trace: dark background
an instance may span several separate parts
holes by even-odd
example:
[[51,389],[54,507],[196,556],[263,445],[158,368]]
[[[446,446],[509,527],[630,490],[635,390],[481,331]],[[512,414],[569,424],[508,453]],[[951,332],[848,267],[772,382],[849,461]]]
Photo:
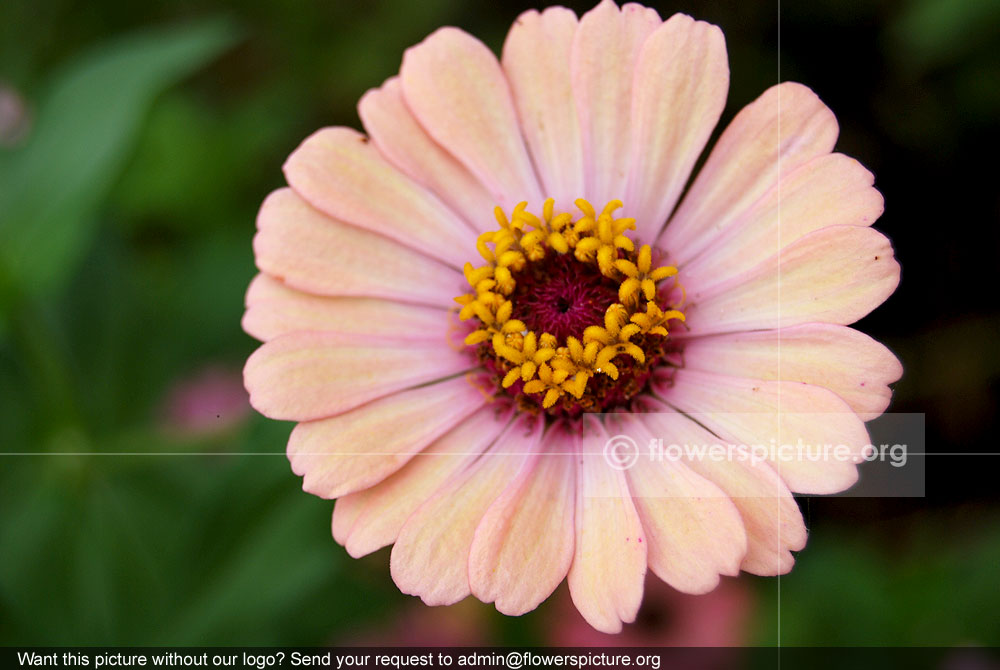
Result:
[[[0,526],[0,644],[317,644],[349,642],[556,643],[586,634],[562,592],[525,618],[507,619],[476,601],[433,611],[398,593],[388,576],[388,551],[354,562],[328,535],[330,503],[305,495],[282,454],[289,427],[251,414],[240,389],[240,368],[256,344],[239,329],[243,293],[254,272],[251,244],[256,210],[266,193],[283,184],[279,165],[306,135],[324,125],[360,126],[354,106],[364,91],[396,73],[404,49],[445,23],[463,27],[498,52],[510,23],[529,3],[427,2],[96,2],[7,0],[0,7],[0,446]],[[719,25],[726,35],[733,81],[723,122],[779,79],[805,82],[835,111],[842,129],[837,148],[871,168],[887,205],[877,227],[891,238],[904,271],[898,292],[857,326],[896,351],[906,368],[889,411],[925,414],[927,456],[925,498],[803,498],[811,539],[791,574],[778,580],[743,576],[701,601],[652,590],[642,614],[621,641],[776,643],[788,644],[1000,644],[1000,537],[996,477],[998,453],[996,409],[1000,392],[996,274],[1000,244],[996,119],[1000,114],[1000,1],[915,0],[907,2],[716,2],[652,3],[664,18],[678,10]],[[67,452],[128,452],[131,456],[59,456]],[[581,14],[591,3],[568,3]]]

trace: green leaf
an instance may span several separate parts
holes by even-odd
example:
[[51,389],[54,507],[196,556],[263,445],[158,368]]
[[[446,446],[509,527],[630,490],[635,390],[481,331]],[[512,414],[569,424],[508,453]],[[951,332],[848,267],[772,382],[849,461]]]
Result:
[[991,36],[995,34],[996,17],[1000,11],[1000,0],[965,0],[958,2],[951,0],[913,0],[901,6],[901,13],[889,27],[890,35],[894,42],[889,48],[889,53],[898,58],[907,70],[916,72],[956,62],[971,50],[982,45],[988,46]]
[[41,102],[33,135],[22,149],[0,157],[0,311],[12,294],[27,292],[36,294],[56,289],[71,273],[93,236],[98,209],[123,168],[148,109],[157,94],[196,70],[233,43],[236,36],[231,24],[220,19],[194,25],[142,31],[106,43],[76,58],[54,75]]

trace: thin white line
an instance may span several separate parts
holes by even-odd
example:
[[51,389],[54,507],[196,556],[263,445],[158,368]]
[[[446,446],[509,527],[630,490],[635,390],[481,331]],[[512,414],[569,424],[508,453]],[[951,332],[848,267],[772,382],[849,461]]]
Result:
[[[121,456],[125,457],[140,456],[287,456],[286,452],[280,452],[1,452],[0,456],[17,456],[21,457],[40,456]],[[453,456],[478,456],[483,455],[495,457],[500,456],[521,457],[537,455],[546,456],[575,456],[575,452],[508,452],[488,454],[482,451],[472,452],[436,452],[428,453],[417,452],[296,452],[296,455],[321,456],[381,457],[386,456],[438,456],[442,457]],[[598,451],[594,455],[601,455]]]
[[286,452],[0,452],[0,456],[18,456],[22,457],[33,456],[121,456],[125,457],[136,456],[231,456],[235,455],[242,456],[285,456]]
[[[185,452],[0,452],[0,456],[16,456],[20,457],[39,456],[202,456],[287,456],[286,452]],[[425,456],[464,456],[485,455],[483,451],[471,452],[372,452],[297,452],[297,455],[321,456],[326,455],[349,456],[400,456],[404,455]],[[965,457],[984,456],[1000,456],[1000,452],[908,452],[907,457],[931,456],[935,457],[946,456],[961,456]],[[575,452],[548,452],[510,452],[487,454],[491,456],[574,456]],[[599,451],[593,453],[600,455]],[[778,462],[780,468],[780,458]]]
[[[779,91],[778,100],[778,133],[779,137],[777,158],[778,168],[778,248],[782,250],[781,239],[782,223],[781,221],[782,205],[781,191],[782,185],[781,162],[781,121],[782,117],[781,104],[781,95]],[[778,650],[777,661],[777,668],[780,670],[781,664],[780,648],[781,644],[781,572],[779,568],[777,579],[777,646]],[[779,86],[781,82],[781,1],[777,0],[777,76]],[[781,500],[777,498],[776,503],[778,507],[778,556],[782,555],[781,538]],[[778,343],[778,379],[782,379],[781,366],[782,357],[781,352],[782,342],[779,336]],[[779,319],[781,315],[781,266],[779,261],[778,299],[779,303]],[[777,467],[779,479],[783,479],[781,475],[781,462],[779,461]],[[782,396],[780,392],[778,396],[779,412],[781,411]]]

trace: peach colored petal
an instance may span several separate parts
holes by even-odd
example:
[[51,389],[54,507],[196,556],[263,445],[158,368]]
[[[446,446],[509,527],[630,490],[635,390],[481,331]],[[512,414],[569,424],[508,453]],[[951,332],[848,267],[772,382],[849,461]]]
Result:
[[475,249],[475,234],[469,225],[428,191],[406,176],[386,160],[364,135],[344,126],[320,129],[304,141],[289,157],[284,166],[285,176],[292,188],[314,207],[335,218],[382,235],[456,267],[462,267],[468,256],[468,249]]
[[458,161],[427,135],[405,103],[399,78],[393,77],[386,81],[381,88],[369,90],[358,103],[359,116],[376,147],[391,162],[411,178],[427,188],[459,214],[477,231],[491,229],[495,224],[493,209],[496,203],[484,186]]
[[872,185],[875,177],[857,161],[841,154],[834,153],[815,158],[787,175],[714,241],[709,249],[683,267],[684,282],[693,286],[711,286],[752,268],[762,260],[772,257],[784,247],[811,232],[833,225],[869,226],[883,213],[884,203],[881,195]]
[[[309,206],[292,189],[284,188],[271,193],[261,207],[257,220],[258,232],[253,243],[258,268],[294,288],[311,293],[332,296],[359,296],[380,297],[447,307],[454,305],[453,298],[462,292],[463,277],[451,268],[412,249],[381,236],[329,218]],[[406,268],[403,279],[389,268]]]
[[857,468],[869,439],[863,422],[838,395],[827,389],[802,383],[754,380],[681,369],[674,373],[672,383],[657,375],[652,389],[671,406],[687,414],[726,441],[753,449],[761,449],[792,491],[800,493],[836,493],[850,487],[857,481]]
[[454,341],[461,343],[461,337],[451,331],[456,328],[453,315],[442,309],[380,299],[357,297],[324,297],[298,291],[262,272],[251,282],[246,298],[247,309],[242,320],[243,330],[263,342],[294,331],[328,331],[386,336],[407,332],[419,333],[427,338],[445,341],[451,336]]
[[[363,495],[365,491],[378,488],[382,483],[381,481],[370,489],[366,489],[337,498],[334,505],[331,523],[331,529],[334,540],[346,547],[346,541],[357,520],[365,510],[364,504],[353,504],[355,496]],[[347,551],[352,557],[357,558],[372,552],[362,552],[356,555],[349,550]],[[396,475],[390,475],[387,480],[391,479]],[[404,471],[408,466],[403,466]]]
[[875,418],[885,410],[891,398],[891,390],[888,385],[902,377],[902,367],[894,355],[883,345],[864,334],[847,327],[828,324],[804,324],[778,330],[744,332],[686,339],[684,346],[684,364],[686,368],[738,377],[799,382],[825,387],[835,392],[865,421]]
[[894,258],[890,242],[884,235],[870,228],[851,226],[831,226],[806,235],[782,250],[780,254],[729,280],[704,289],[696,285],[686,285],[690,302],[686,309],[686,324],[692,333],[701,334],[746,330],[780,328],[814,321],[848,325],[866,315],[892,294],[899,282],[899,265]]
[[724,37],[719,27],[676,13],[656,30],[643,44],[635,69],[631,106],[631,165],[626,193],[627,215],[636,218],[637,238],[649,242],[655,240],[677,202],[695,163],[705,146],[725,106],[729,83],[729,70]]
[[[659,577],[679,591],[696,594],[706,593],[718,586],[720,574],[736,576],[747,550],[747,536],[737,507],[718,486],[698,474],[683,462],[667,458],[654,459],[643,453],[625,472],[633,501],[645,532],[644,541],[647,545],[649,568]],[[640,445],[649,445],[655,435],[634,415],[609,416],[608,433],[629,435]],[[661,435],[666,445],[675,442],[672,432]]]
[[570,51],[578,21],[572,11],[562,7],[551,7],[540,13],[532,9],[520,15],[507,35],[502,54],[502,66],[509,81],[524,136],[546,196],[555,198],[556,211],[575,211],[573,202],[584,194],[583,159],[579,125],[570,79]]
[[469,576],[472,594],[485,603],[495,602],[497,610],[508,615],[520,615],[534,609],[551,594],[566,576],[573,558],[574,549],[575,465],[573,453],[573,437],[563,425],[555,425],[548,430],[538,453],[531,457],[519,474],[488,509],[477,527],[470,551]]
[[[740,565],[740,569],[759,575],[771,575],[784,574],[790,570],[794,562],[791,552],[803,549],[807,539],[807,531],[798,505],[785,484],[772,468],[764,462],[733,459],[716,459],[707,456],[699,458],[685,458],[684,463],[696,473],[718,486],[732,501],[738,510],[746,532],[746,553]],[[664,444],[693,445],[716,445],[729,446],[688,418],[653,399],[643,399],[644,411],[651,413],[638,416],[649,428],[653,435],[664,440]]]
[[474,368],[477,362],[466,352],[451,348],[441,339],[428,339],[419,333],[389,336],[313,331],[298,331],[286,334],[263,344],[249,358],[244,369],[244,381],[252,406],[264,415],[277,419],[307,421],[335,415],[396,391],[445,378]]
[[[624,472],[612,468],[598,449],[581,449],[578,470],[575,525],[576,529],[575,555],[567,577],[572,600],[583,617],[597,630],[608,633],[619,633],[623,624],[634,620],[642,598],[644,577],[646,572],[648,542],[644,541],[644,530],[630,495]],[[599,422],[585,415],[586,444],[604,445],[609,438],[604,428]]]
[[452,476],[463,470],[491,445],[510,420],[510,411],[495,405],[487,405],[470,416],[417,455],[398,471],[373,487],[353,493],[338,499],[334,510],[332,527],[334,539],[344,545],[349,554],[355,558],[368,554],[394,542],[405,522],[413,512]]
[[662,23],[655,10],[630,3],[620,9],[610,0],[603,0],[600,4],[585,14],[574,37],[571,54],[571,78],[580,125],[585,171],[586,196],[598,207],[613,199],[622,199],[625,194],[631,160],[629,149],[631,145],[630,129],[633,88],[633,72],[643,43]]
[[752,103],[741,110],[723,133],[711,152],[708,159],[661,236],[658,245],[669,251],[673,263],[682,265],[706,247],[713,238],[775,184],[780,174],[785,174],[811,159],[832,151],[839,129],[834,115],[809,88],[793,82],[786,82],[770,88]]
[[400,75],[406,103],[420,123],[437,142],[465,165],[490,192],[498,204],[508,210],[523,199],[540,205],[542,197],[519,127],[508,84],[498,62],[490,50],[475,38],[456,28],[446,27],[438,30],[418,45],[407,50],[404,56]]
[[304,477],[303,490],[323,498],[336,498],[371,486],[383,480],[407,463],[413,456],[483,405],[487,399],[470,378],[459,377],[453,379],[387,396],[349,412],[325,419],[298,424],[291,434],[287,449],[293,472]]
[[523,415],[504,431],[489,450],[473,465],[447,482],[437,493],[418,508],[402,527],[390,557],[390,568],[393,579],[402,592],[419,596],[427,605],[445,605],[457,602],[470,594],[468,560],[476,529],[487,510],[538,448],[544,428],[544,419]]

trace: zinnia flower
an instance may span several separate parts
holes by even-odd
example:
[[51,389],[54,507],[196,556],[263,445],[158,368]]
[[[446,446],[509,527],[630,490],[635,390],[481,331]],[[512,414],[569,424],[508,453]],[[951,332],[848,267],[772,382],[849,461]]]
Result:
[[[246,364],[245,380],[254,407],[271,418],[296,421],[287,454],[306,491],[334,500],[333,537],[357,557],[394,543],[389,567],[398,588],[436,606],[474,596],[513,616],[532,610],[566,578],[574,604],[594,628],[613,633],[636,616],[647,568],[672,587],[691,594],[711,591],[723,575],[785,573],[807,537],[793,493],[832,493],[854,484],[869,421],[884,411],[902,368],[888,349],[849,327],[892,294],[900,274],[888,240],[870,227],[884,208],[871,174],[856,161],[833,151],[839,128],[833,114],[806,86],[776,84],[734,117],[685,193],[685,186],[725,106],[729,75],[724,38],[718,27],[678,14],[663,22],[653,9],[605,1],[579,19],[561,6],[522,14],[507,36],[500,62],[481,42],[456,28],[442,28],[405,53],[400,73],[358,103],[366,135],[344,127],[322,129],[304,141],[283,166],[289,186],[270,195],[261,207],[254,247],[260,273],[249,287],[244,328],[264,343]],[[846,445],[851,458],[766,461],[684,459],[619,468],[585,445],[584,426],[603,443],[622,426],[682,443]],[[609,427],[606,412],[636,413]]]

